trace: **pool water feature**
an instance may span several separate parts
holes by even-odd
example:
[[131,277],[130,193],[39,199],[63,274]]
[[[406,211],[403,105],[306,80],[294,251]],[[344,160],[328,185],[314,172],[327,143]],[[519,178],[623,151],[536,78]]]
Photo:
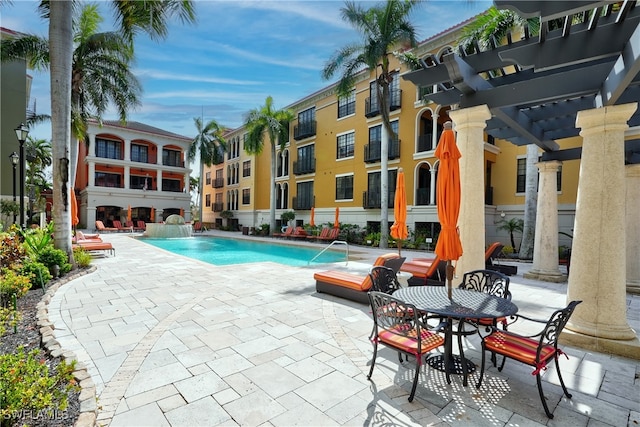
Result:
[[[321,251],[324,247],[312,248],[274,243],[213,237],[195,237],[174,239],[152,238],[142,237],[140,241],[171,252],[215,265],[228,265],[261,262],[273,262],[293,266],[307,266],[310,260]],[[345,261],[345,252],[328,250],[315,260],[313,264],[329,263]]]

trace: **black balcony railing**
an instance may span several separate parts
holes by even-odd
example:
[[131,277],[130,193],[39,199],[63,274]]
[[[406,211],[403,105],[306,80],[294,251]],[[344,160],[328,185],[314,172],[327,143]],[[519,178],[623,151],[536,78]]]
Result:
[[430,190],[427,188],[418,188],[416,192],[416,205],[424,206],[425,205],[429,205],[430,203]]
[[185,164],[184,161],[180,160],[163,160],[163,166],[182,167],[184,167]]
[[224,210],[224,203],[220,202],[218,203],[213,203],[212,207],[212,211],[215,212],[220,212]]
[[[363,191],[363,208],[368,209],[381,209],[381,194],[379,190],[373,191]],[[389,192],[387,208],[394,208],[395,190]]]
[[309,210],[313,207],[314,207],[315,200],[315,196],[313,197],[302,197],[304,198],[293,197],[292,201],[292,205],[294,210]]
[[316,158],[309,158],[311,159],[306,159],[295,161],[293,163],[293,167],[294,175],[298,175],[305,174],[314,173],[316,169]]
[[491,187],[487,187],[485,191],[485,204],[488,205],[493,205],[493,187],[489,186]]
[[[380,114],[380,108],[379,103],[377,97],[370,97],[365,99],[365,116],[369,118],[376,116]],[[401,106],[402,90],[390,90],[389,96],[388,107],[389,111],[393,111],[399,109]]]
[[217,178],[213,179],[213,188],[220,188],[224,187],[224,178]]
[[316,128],[317,124],[315,120],[314,121],[302,122],[294,126],[294,139],[299,140],[310,137],[316,135]]
[[418,145],[417,152],[421,152],[430,151],[435,149],[435,143],[433,143],[433,135],[429,133],[430,134],[424,134],[419,136],[418,139]]
[[[379,162],[381,159],[381,141],[373,141],[364,146],[364,162],[369,163]],[[400,157],[400,139],[395,138],[389,142],[387,159],[392,160]]]

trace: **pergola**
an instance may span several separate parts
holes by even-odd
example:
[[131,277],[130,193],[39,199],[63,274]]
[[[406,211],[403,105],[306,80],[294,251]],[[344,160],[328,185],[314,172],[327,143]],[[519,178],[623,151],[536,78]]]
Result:
[[[477,240],[484,242],[484,221],[473,217],[482,204],[483,189],[473,182],[482,174],[482,152],[477,146],[483,132],[520,146],[534,144],[543,151],[539,165],[540,176],[533,271],[543,275],[557,275],[557,196],[555,192],[555,174],[562,160],[580,159],[581,164],[574,230],[572,265],[567,298],[583,300],[567,327],[574,332],[576,344],[624,354],[640,354],[637,336],[620,313],[626,313],[627,253],[635,254],[635,265],[640,251],[640,226],[636,217],[640,211],[640,183],[640,138],[624,137],[628,127],[640,126],[640,113],[636,104],[640,97],[640,10],[634,1],[532,1],[494,0],[495,7],[512,10],[524,18],[540,17],[540,33],[533,37],[526,28],[521,40],[515,42],[509,34],[505,44],[494,43],[484,52],[477,46],[470,52],[460,51],[444,56],[441,62],[429,59],[421,61],[423,68],[402,76],[417,85],[439,88],[424,97],[440,105],[455,105],[450,115],[456,126],[467,179],[462,175],[463,205],[459,221],[465,254],[461,260],[466,271],[480,263]],[[582,148],[562,149],[558,140],[582,135]],[[630,345],[633,350],[619,349],[621,340]],[[631,273],[632,280],[640,280],[640,271]],[[634,213],[636,219],[625,217],[625,211]]]

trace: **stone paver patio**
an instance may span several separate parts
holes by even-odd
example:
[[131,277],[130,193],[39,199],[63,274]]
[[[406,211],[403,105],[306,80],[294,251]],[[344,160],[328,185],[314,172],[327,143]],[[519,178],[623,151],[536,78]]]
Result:
[[[490,367],[481,388],[463,387],[459,376],[448,386],[442,372],[423,368],[414,402],[406,401],[413,376],[413,360],[399,367],[395,353],[381,349],[371,381],[366,378],[373,347],[368,339],[372,324],[367,306],[316,293],[313,273],[328,266],[291,267],[270,263],[216,266],[174,255],[121,234],[103,235],[116,249],[116,256],[95,258],[96,271],[59,287],[49,305],[49,319],[54,323],[56,340],[87,366],[97,392],[99,425],[124,426],[319,425],[369,425],[534,426],[538,425],[587,426],[637,426],[640,421],[640,365],[638,361],[564,346],[570,358],[561,360],[562,373],[574,399],[564,399],[553,368],[546,371],[543,385],[554,420],[545,417],[530,368],[509,360],[502,373]],[[521,313],[542,319],[565,304],[566,285],[531,281],[521,277],[527,264],[519,264],[518,275],[512,277],[511,291]],[[365,271],[380,251],[353,249],[361,259],[349,262],[347,269]],[[630,324],[636,331],[640,326],[640,298],[628,295]],[[465,355],[477,363],[481,362],[477,337],[466,341]],[[425,256],[404,251],[402,256]],[[469,382],[475,384],[477,371]]]

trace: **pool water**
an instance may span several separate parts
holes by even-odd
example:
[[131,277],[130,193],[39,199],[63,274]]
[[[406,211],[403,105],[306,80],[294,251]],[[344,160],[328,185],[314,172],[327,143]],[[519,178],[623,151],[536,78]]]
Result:
[[[193,237],[172,239],[160,238],[139,238],[140,241],[174,253],[216,265],[225,265],[262,262],[273,262],[293,266],[306,266],[312,258],[319,254],[324,247],[311,248],[273,243],[222,238],[216,237]],[[341,251],[333,251],[329,250],[314,260],[313,264],[338,262],[345,261],[345,253]]]

